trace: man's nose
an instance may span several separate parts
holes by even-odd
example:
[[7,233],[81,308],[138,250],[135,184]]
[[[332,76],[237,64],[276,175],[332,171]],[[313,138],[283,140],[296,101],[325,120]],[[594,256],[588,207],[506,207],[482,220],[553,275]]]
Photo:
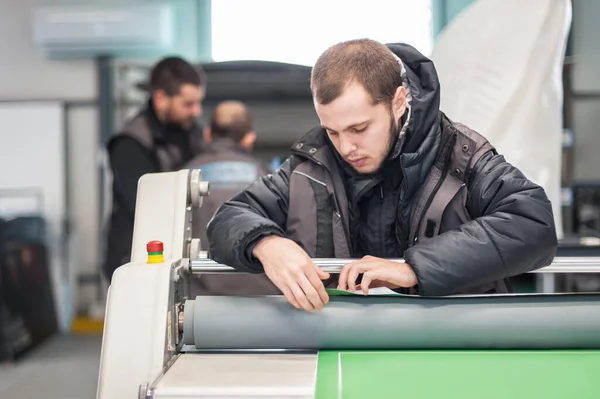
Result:
[[203,111],[202,105],[198,103],[193,108],[193,116],[195,117],[199,117],[202,115]]
[[356,151],[356,146],[352,141],[350,138],[346,137],[340,136],[340,151],[341,155],[345,157],[349,156],[352,152]]

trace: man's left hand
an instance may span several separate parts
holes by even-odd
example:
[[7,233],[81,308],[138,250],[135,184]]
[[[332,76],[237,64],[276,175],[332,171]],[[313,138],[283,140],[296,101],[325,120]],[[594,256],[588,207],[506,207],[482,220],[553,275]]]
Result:
[[339,277],[338,289],[343,290],[356,291],[356,281],[361,273],[363,274],[360,288],[367,296],[369,288],[380,287],[386,287],[391,289],[404,288],[409,288],[417,285],[418,281],[413,269],[407,264],[370,256],[367,256],[359,260],[348,264],[343,267]]

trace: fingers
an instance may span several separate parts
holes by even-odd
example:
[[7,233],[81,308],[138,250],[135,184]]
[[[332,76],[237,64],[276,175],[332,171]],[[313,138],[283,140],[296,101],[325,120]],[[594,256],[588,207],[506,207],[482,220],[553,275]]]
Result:
[[[298,304],[297,308],[301,308],[310,312],[322,309],[325,304],[329,302],[329,296],[328,296],[324,286],[318,275],[317,270],[311,269],[305,274],[303,273],[299,275],[292,276],[288,279],[287,286],[292,295],[293,300]],[[291,301],[290,302],[293,306],[295,304]]]
[[364,273],[365,271],[377,266],[379,261],[382,259],[371,256],[365,256],[359,260],[346,264],[342,269],[338,281],[338,289],[345,290],[348,286],[348,290],[355,292],[356,288],[356,281],[360,273]]
[[330,274],[326,272],[325,272],[320,268],[315,265],[315,266],[317,273],[318,277],[322,280],[325,280],[330,278]]
[[368,295],[369,291],[369,287],[372,281],[371,277],[368,274],[370,273],[366,272],[368,273],[364,273],[361,281],[361,285],[360,286],[363,293],[363,295]]
[[[371,269],[373,270],[366,271],[363,275],[361,282],[361,288],[364,295],[368,295],[369,291],[369,288],[376,288],[377,284],[372,284],[373,280],[377,280],[378,276],[377,275],[379,274],[377,269]],[[373,287],[370,286],[373,285]]]
[[363,271],[364,267],[361,263],[357,263],[353,265],[352,266],[348,273],[348,288],[351,292],[355,292],[356,290],[356,281],[358,278],[359,274]]
[[369,268],[369,261],[361,260],[347,264],[343,267],[341,272],[338,285],[338,289],[345,290],[348,288],[348,290],[354,292],[356,289],[356,280],[358,279],[358,275],[363,272]]
[[308,278],[304,277],[306,278],[302,279],[299,285],[309,302],[313,310],[315,309],[318,310],[322,309],[324,304],[319,294]]
[[[293,292],[294,297],[300,305],[301,308],[305,310],[310,312],[314,311],[315,307],[311,304],[307,296],[301,287],[298,283],[292,283],[291,288],[292,294]],[[308,281],[307,279],[307,284],[310,285]]]
[[[316,309],[321,309],[324,303],[321,299],[317,291],[311,284],[311,283],[306,277],[299,282],[292,279],[288,280],[280,289],[290,304],[298,309],[303,309],[310,312]],[[317,281],[323,286],[322,282],[317,278]]]
[[[384,281],[379,280],[377,279],[373,279],[375,280],[371,280],[371,282],[369,286],[369,288],[376,288],[387,287],[389,288],[387,283]],[[358,289],[360,289],[359,287]]]
[[290,304],[297,308],[301,308],[310,311],[321,308],[329,299],[321,278],[328,279],[330,275],[316,267],[308,255],[299,245],[288,239],[273,239],[269,240],[263,239],[262,244],[256,255],[259,259],[267,276],[282,292]]
[[356,262],[352,262],[347,264],[342,268],[338,280],[338,289],[342,290],[346,290],[347,286],[348,278],[348,274],[351,268]]
[[295,308],[300,309],[301,307],[292,292],[288,287],[284,286],[284,287],[280,289],[290,304],[292,304]]
[[[312,287],[315,289],[322,304],[327,304],[329,301],[329,297],[326,291],[323,283],[319,277],[318,272],[319,268],[315,266],[317,273],[307,273],[306,275]],[[313,305],[317,306],[316,305],[313,301]]]
[[[348,264],[343,267],[339,278],[338,289],[344,290],[348,289],[350,291],[355,292],[357,288],[356,281],[358,278],[359,274],[363,273],[363,278],[365,273],[370,270],[379,270],[381,259],[370,256],[366,256],[359,260]],[[376,278],[371,274],[371,279],[366,287],[367,291],[372,283]],[[377,276],[381,273],[377,272]]]
[[368,293],[368,289],[379,288],[385,287],[386,288],[390,288],[386,282],[372,278],[372,276],[368,276],[367,280],[366,281],[363,273],[363,279],[361,283],[356,286],[356,289],[360,291],[364,292],[363,284],[368,283],[367,291]]
[[389,288],[387,283],[383,280],[385,277],[385,272],[381,269],[374,268],[364,272],[361,281],[360,288],[365,296],[369,294],[369,289],[372,288],[388,287]]

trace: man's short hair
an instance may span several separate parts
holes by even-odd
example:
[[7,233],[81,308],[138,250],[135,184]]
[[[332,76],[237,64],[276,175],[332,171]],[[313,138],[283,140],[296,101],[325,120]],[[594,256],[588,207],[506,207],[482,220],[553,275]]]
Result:
[[189,84],[196,86],[204,86],[206,78],[204,72],[200,67],[196,67],[179,57],[167,57],[158,62],[152,69],[149,85],[151,91],[161,90],[165,91],[167,95],[172,96],[177,95],[180,91],[182,85]]
[[218,104],[213,111],[211,119],[211,132],[214,137],[228,138],[238,142],[242,140],[246,134],[253,131],[253,119],[250,110],[242,102],[236,101],[225,101]]
[[311,88],[314,98],[321,104],[325,105],[331,103],[341,95],[347,86],[354,82],[360,83],[371,96],[373,104],[386,103],[391,103],[397,88],[402,85],[401,68],[397,59],[388,47],[381,43],[368,39],[357,39],[336,44],[329,48],[320,56],[312,69],[311,76]]

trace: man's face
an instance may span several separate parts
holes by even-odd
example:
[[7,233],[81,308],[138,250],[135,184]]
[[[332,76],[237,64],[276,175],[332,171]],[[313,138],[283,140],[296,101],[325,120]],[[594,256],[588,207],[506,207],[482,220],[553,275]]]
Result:
[[204,88],[190,84],[183,84],[180,89],[179,93],[173,96],[169,96],[162,92],[156,93],[154,102],[158,112],[162,117],[164,123],[175,124],[179,125],[185,129],[189,129],[193,124],[195,119],[201,116],[203,111],[201,103],[204,98]]
[[405,106],[405,91],[402,87],[398,89],[391,105],[381,103],[373,106],[370,95],[359,83],[353,83],[345,89],[342,95],[326,106],[315,101],[315,108],[321,122],[322,127],[326,130],[334,146],[343,159],[359,173],[364,174],[375,172],[381,167],[387,156],[395,137],[398,133],[398,125],[396,121],[404,114]]

